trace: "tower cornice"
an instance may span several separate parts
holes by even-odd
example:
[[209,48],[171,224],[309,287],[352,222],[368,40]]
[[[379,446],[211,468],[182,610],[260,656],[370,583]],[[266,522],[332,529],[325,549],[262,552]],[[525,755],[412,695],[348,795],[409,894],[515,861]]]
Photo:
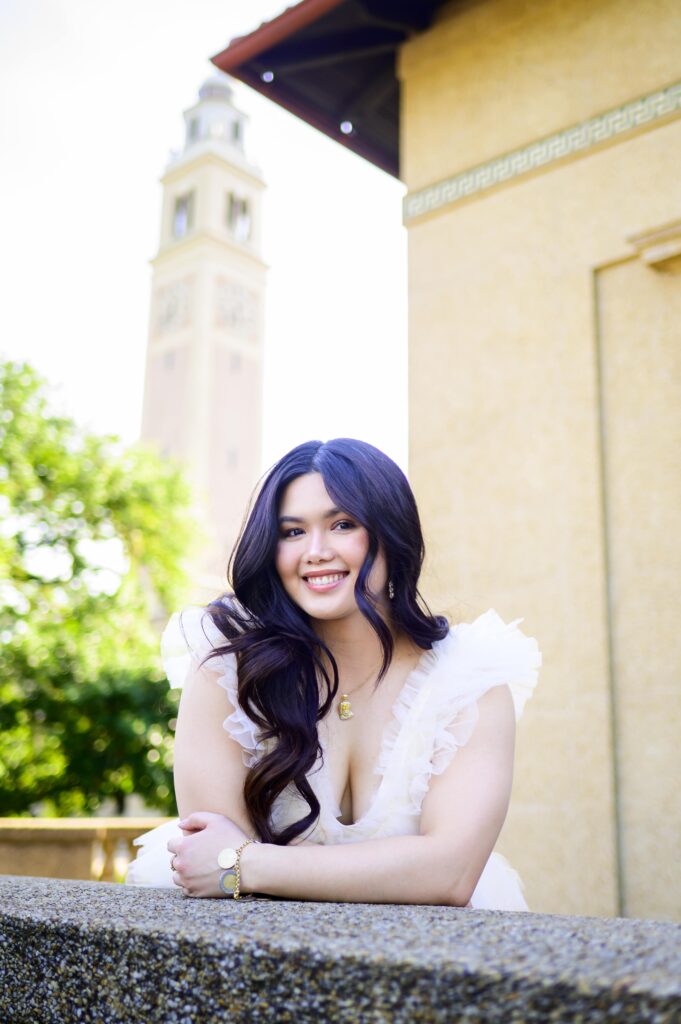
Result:
[[158,252],[149,262],[154,267],[165,262],[170,262],[169,257],[190,255],[194,255],[199,249],[218,251],[223,254],[226,247],[241,259],[245,258],[252,265],[262,270],[268,270],[269,266],[255,253],[251,251],[242,244],[234,240],[228,235],[205,229],[201,229],[182,239],[175,240],[160,247]]
[[177,157],[175,161],[170,163],[160,178],[160,182],[164,185],[171,184],[196,168],[211,164],[222,169],[228,168],[230,172],[240,177],[251,185],[264,189],[266,185],[259,168],[245,161],[241,155],[226,147],[219,147],[211,140],[203,145],[196,145],[191,152]]

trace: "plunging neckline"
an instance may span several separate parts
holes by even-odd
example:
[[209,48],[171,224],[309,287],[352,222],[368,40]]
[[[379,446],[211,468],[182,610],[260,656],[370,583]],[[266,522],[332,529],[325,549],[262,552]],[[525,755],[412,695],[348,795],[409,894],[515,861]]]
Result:
[[390,716],[382,731],[378,755],[371,774],[379,773],[379,765],[386,764],[381,774],[381,779],[364,813],[354,821],[346,824],[328,808],[338,806],[342,816],[342,809],[334,794],[327,761],[327,747],[324,741],[322,729],[318,737],[322,752],[322,762],[317,774],[322,782],[326,798],[320,801],[322,813],[327,812],[332,823],[340,829],[349,830],[364,824],[375,812],[388,775],[387,753],[394,750],[413,711],[413,703],[408,707],[406,715],[400,720],[399,709],[405,694],[412,685],[414,678],[420,674],[428,675],[426,664],[431,661],[430,670],[434,667],[439,655],[441,640],[434,640],[432,647],[423,651],[417,662],[407,675],[391,707]]

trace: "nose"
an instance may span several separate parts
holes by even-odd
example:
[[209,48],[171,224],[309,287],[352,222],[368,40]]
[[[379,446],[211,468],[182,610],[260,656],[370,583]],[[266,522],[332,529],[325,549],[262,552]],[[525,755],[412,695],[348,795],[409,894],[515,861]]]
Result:
[[330,560],[333,556],[333,552],[329,546],[328,537],[324,529],[316,528],[312,528],[308,533],[308,542],[304,557],[306,562],[312,563],[316,563]]

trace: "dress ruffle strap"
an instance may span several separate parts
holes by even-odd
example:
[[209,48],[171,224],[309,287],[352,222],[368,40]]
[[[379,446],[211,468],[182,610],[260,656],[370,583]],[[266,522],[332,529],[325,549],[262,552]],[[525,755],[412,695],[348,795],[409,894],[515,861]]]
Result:
[[536,684],[541,658],[535,639],[525,636],[518,628],[519,619],[507,624],[491,608],[472,623],[459,623],[423,657],[406,682],[393,708],[393,718],[384,735],[384,741],[376,770],[385,779],[378,794],[403,814],[419,816],[432,774],[441,774],[448,766],[457,750],[469,741],[478,720],[478,699],[496,685],[509,685],[518,719]]
[[[228,642],[205,609],[198,606],[189,606],[172,615],[161,638],[161,654],[165,672],[172,688],[182,688],[189,674],[201,666],[207,656]],[[234,710],[223,722],[223,726],[230,736],[242,746],[244,764],[249,767],[256,763],[261,751],[258,728],[241,707],[238,700],[237,660],[234,654],[228,653],[215,656],[206,661],[204,666],[207,671],[215,673],[217,682],[226,692]]]
[[508,684],[513,697],[516,719],[520,718],[525,705],[537,684],[538,672],[542,659],[536,640],[523,634],[517,625],[524,620],[520,618],[506,624],[494,609],[490,609],[471,623],[459,623],[452,632],[456,642],[456,673],[458,693],[479,696],[495,685]]

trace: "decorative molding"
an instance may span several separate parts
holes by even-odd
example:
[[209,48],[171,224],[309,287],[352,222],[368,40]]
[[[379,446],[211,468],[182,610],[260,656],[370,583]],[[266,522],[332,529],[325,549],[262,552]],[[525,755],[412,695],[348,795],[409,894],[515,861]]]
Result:
[[642,260],[650,266],[656,269],[665,269],[667,264],[681,255],[681,219],[658,228],[627,237],[627,241],[634,246]]
[[192,250],[196,250],[210,246],[216,252],[226,255],[231,260],[232,254],[236,253],[259,269],[265,270],[270,269],[255,250],[253,243],[240,243],[236,241],[226,228],[219,232],[212,229],[196,229],[183,238],[171,240],[161,244],[158,253],[149,261],[153,268],[173,262],[177,255],[194,257]]
[[551,135],[462,172],[436,184],[408,194],[403,201],[403,220],[407,223],[420,216],[474,195],[576,154],[581,153],[655,121],[681,112],[681,81],[665,89],[652,93]]

